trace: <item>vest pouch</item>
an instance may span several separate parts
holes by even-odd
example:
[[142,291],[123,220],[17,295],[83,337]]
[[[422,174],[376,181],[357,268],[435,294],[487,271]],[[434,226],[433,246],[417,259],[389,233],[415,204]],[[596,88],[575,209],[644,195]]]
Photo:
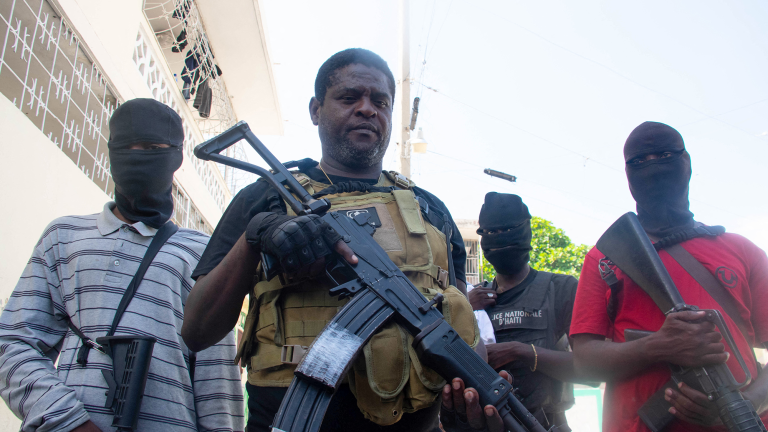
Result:
[[349,375],[350,387],[357,400],[358,407],[367,419],[381,426],[388,426],[400,420],[404,411],[405,388],[408,381],[411,364],[408,354],[408,344],[410,339],[396,323],[390,322],[370,339],[363,349],[363,355],[358,357],[354,364],[353,369]]
[[280,304],[282,288],[279,277],[275,277],[271,280],[257,283],[254,290],[256,297],[256,309],[258,310],[254,334],[255,355],[251,357],[249,373],[282,365],[280,357],[281,348],[284,344],[282,310]]
[[259,314],[259,309],[255,295],[250,295],[248,312],[246,318],[243,329],[243,333],[237,348],[237,353],[235,359],[235,363],[239,364],[243,368],[247,367],[247,362],[254,348],[254,332]]
[[[475,348],[479,342],[479,328],[472,312],[472,308],[467,299],[457,288],[450,286],[442,292],[444,298],[442,305],[442,312],[446,321],[453,327],[470,347]],[[413,377],[409,382],[409,399],[416,401],[422,401],[428,405],[435,399],[424,398],[420,396],[426,390],[435,395],[439,394],[446,382],[440,375],[430,368],[422,365],[412,345],[413,340],[409,334],[408,339],[409,356],[413,365],[412,372]]]

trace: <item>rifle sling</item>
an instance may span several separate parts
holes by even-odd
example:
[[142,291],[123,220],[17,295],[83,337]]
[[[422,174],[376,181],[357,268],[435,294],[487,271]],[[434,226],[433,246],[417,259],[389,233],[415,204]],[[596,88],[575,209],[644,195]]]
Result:
[[[111,326],[109,331],[106,336],[113,336],[121,318],[142,280],[148,268],[161,248],[172,235],[178,231],[178,227],[172,222],[168,220],[156,233],[147,249],[145,254],[136,273],[126,289],[120,302]],[[83,366],[87,365],[87,359],[90,349],[94,347],[100,347],[94,341],[86,336],[72,323],[71,319],[67,319],[68,326],[81,340],[83,344],[78,351],[77,358],[77,363]]]
[[[704,288],[717,303],[721,306],[723,310],[732,320],[736,324],[745,340],[749,344],[747,326],[739,312],[736,302],[725,290],[726,290],[708,270],[698,260],[679,244],[675,244],[664,249],[668,252],[671,257]],[[754,356],[754,350],[752,352]]]

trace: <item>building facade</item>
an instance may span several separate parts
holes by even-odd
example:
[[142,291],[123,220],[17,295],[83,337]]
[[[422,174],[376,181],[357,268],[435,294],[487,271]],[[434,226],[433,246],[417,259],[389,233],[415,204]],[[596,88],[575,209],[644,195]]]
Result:
[[[258,0],[233,0],[223,3],[212,0],[3,0],[0,5],[0,126],[3,133],[1,145],[0,199],[6,209],[0,217],[0,307],[6,303],[42,231],[50,221],[62,215],[97,213],[114,195],[107,148],[109,118],[116,107],[127,100],[140,97],[157,99],[174,109],[183,119],[185,137],[183,165],[174,176],[173,192],[175,208],[172,218],[178,225],[211,234],[232,196],[235,175],[213,163],[195,158],[193,147],[244,119],[257,134],[282,135],[282,120]],[[18,430],[20,422],[0,403],[0,430]],[[230,156],[243,156],[242,148],[230,148]]]

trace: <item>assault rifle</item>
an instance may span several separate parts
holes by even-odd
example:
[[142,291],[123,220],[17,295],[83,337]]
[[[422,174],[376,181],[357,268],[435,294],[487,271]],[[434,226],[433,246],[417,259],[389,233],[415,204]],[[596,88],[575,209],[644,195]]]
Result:
[[[669,364],[673,378],[641,407],[638,414],[647,426],[654,432],[662,431],[675,417],[667,411],[672,406],[663,398],[666,388],[677,388],[677,384],[681,382],[705,394],[716,406],[721,419],[730,432],[765,432],[766,428],[749,400],[745,400],[739,389],[751,381],[751,375],[720,312],[716,310],[701,310],[706,313],[702,321],[710,321],[716,326],[745,374],[744,382],[737,382],[726,364],[692,368]],[[686,305],[634,212],[629,212],[619,218],[598,240],[597,248],[602,253],[645,291],[665,314],[687,311],[700,310],[694,305]],[[625,333],[625,340],[630,341],[649,336],[652,332],[627,329]],[[607,263],[601,262],[601,269]]]
[[[329,200],[313,198],[256,137],[245,122],[240,122],[234,127],[196,147],[194,153],[198,158],[218,162],[259,175],[270,184],[297,215],[317,214],[337,231],[360,261],[354,267],[341,258],[329,260],[325,270],[328,278],[336,285],[329,294],[351,299],[315,340],[295,371],[295,375],[273,423],[272,432],[313,432],[319,430],[331,398],[364,345],[389,319],[393,319],[414,337],[413,345],[421,361],[447,379],[462,378],[467,386],[477,390],[482,405],[492,404],[497,408],[508,430],[514,432],[546,432],[543,428],[512,393],[512,386],[498,374],[466,344],[435,307],[444,299],[440,293],[429,302],[388,257],[386,253],[373,239],[374,228],[366,214],[359,214],[352,219],[343,214],[332,212]],[[223,150],[241,140],[248,142],[273,171],[218,154]],[[268,272],[275,260],[262,254],[262,264]]]

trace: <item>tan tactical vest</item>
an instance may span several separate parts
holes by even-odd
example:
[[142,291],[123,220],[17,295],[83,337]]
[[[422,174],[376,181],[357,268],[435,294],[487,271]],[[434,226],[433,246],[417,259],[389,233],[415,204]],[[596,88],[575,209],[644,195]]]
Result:
[[[445,235],[424,220],[412,189],[414,184],[396,172],[383,172],[376,186],[397,186],[394,191],[369,193],[353,192],[325,196],[332,204],[331,211],[364,211],[374,207],[381,222],[373,237],[403,273],[430,299],[440,292],[446,296],[441,308],[445,318],[471,347],[475,347],[480,337],[472,309],[466,297],[453,286],[448,286],[448,258]],[[334,286],[319,278],[284,284],[276,277],[269,281],[258,280],[250,296],[250,306],[244,329],[244,336],[238,348],[238,358],[248,369],[248,380],[251,385],[266,387],[289,387],[297,364],[306,349],[345,303],[327,293]],[[357,398],[358,406],[366,418],[380,425],[390,425],[401,419],[403,412],[413,412],[432,405],[445,383],[439,375],[421,364],[411,344],[413,338],[394,323],[389,323],[364,346],[347,377],[351,389]],[[329,186],[315,181],[300,173],[292,173],[311,195]]]

